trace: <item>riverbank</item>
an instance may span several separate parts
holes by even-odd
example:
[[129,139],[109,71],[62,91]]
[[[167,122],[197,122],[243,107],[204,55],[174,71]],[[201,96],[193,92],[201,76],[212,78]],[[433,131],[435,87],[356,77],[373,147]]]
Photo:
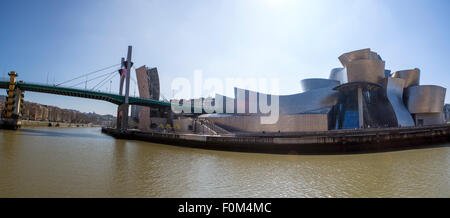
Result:
[[80,123],[70,123],[60,122],[42,121],[20,120],[16,122],[12,121],[2,120],[0,120],[0,129],[12,129],[14,130],[20,128],[28,128],[45,127],[66,128],[80,128],[97,127],[101,127],[101,125],[97,125],[90,123],[86,124]]
[[339,154],[380,152],[420,148],[439,147],[443,144],[450,142],[450,125],[440,125],[438,126],[399,128],[377,129],[351,130],[337,130],[321,132],[285,133],[259,134],[241,134],[221,136],[215,135],[184,134],[170,133],[144,132],[137,130],[118,131],[111,128],[102,128],[102,132],[115,138],[146,141],[156,143],[204,149],[230,151],[258,153],[291,154]]
[[24,126],[25,128],[30,127],[56,127],[60,128],[77,127],[100,127],[100,125],[96,125],[89,123],[90,124],[72,123],[57,122],[41,121],[37,121],[23,120],[21,121],[21,125],[22,129]]

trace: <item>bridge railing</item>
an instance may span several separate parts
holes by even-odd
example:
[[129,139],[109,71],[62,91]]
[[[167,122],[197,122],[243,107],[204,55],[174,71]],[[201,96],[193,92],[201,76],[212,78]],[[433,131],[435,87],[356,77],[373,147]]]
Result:
[[[115,94],[84,89],[69,87],[60,86],[40,83],[33,83],[17,82],[16,85],[24,91],[29,91],[60,95],[78,97],[85,98],[102,100],[110,102],[119,105],[124,103],[126,97]],[[150,99],[146,99],[135,97],[129,97],[129,104],[133,105],[148,106],[157,106],[170,107],[173,105],[169,102],[167,102]],[[6,89],[9,85],[9,81],[0,81],[0,88]],[[195,107],[187,106],[181,106],[182,108],[187,109],[195,110]]]

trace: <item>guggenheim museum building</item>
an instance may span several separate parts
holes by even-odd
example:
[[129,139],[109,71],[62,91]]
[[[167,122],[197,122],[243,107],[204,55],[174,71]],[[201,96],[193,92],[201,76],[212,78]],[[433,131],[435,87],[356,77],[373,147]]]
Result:
[[368,49],[363,49],[343,54],[339,58],[343,67],[332,69],[328,78],[321,78],[305,79],[300,81],[300,92],[296,94],[278,96],[279,102],[279,117],[276,123],[262,125],[260,117],[266,115],[259,113],[250,113],[252,106],[248,103],[251,96],[257,96],[258,103],[261,96],[270,96],[265,94],[238,88],[234,89],[235,97],[229,97],[216,94],[215,101],[222,98],[224,111],[228,104],[238,105],[237,98],[238,93],[245,93],[240,99],[245,99],[245,113],[204,114],[198,117],[201,121],[220,127],[231,132],[288,132],[321,131],[346,129],[408,127],[445,124],[443,111],[446,91],[444,87],[433,85],[421,85],[420,80],[421,73],[418,68],[393,72],[385,69],[385,62],[379,54]]

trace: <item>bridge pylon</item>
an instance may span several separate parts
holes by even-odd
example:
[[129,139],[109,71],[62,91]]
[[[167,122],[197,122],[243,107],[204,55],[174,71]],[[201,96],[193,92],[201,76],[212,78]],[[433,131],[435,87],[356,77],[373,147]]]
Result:
[[6,128],[17,129],[21,124],[21,114],[23,107],[23,102],[24,92],[16,86],[16,78],[18,75],[14,70],[7,74],[10,76],[10,80],[9,85],[7,91],[7,95],[5,103],[5,108],[2,114],[3,119],[1,125],[2,127]]
[[129,107],[129,100],[130,78],[130,74],[131,68],[133,63],[131,62],[132,52],[132,46],[128,46],[128,49],[127,58],[125,62],[123,57],[120,65],[122,66],[119,72],[121,76],[120,81],[120,87],[119,94],[122,95],[123,91],[123,84],[125,81],[125,90],[124,103],[120,105],[119,105],[118,109],[117,120],[117,130],[122,131],[123,131],[127,130],[128,126],[128,122],[129,116],[128,117]]

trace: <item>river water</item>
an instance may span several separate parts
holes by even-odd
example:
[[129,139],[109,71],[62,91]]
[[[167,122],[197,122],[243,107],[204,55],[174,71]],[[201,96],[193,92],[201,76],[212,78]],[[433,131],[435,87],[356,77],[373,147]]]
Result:
[[202,150],[134,141],[118,140],[102,134],[99,128],[35,128],[16,131],[0,130],[0,197],[450,197],[450,147],[369,154],[313,156],[256,154]]

